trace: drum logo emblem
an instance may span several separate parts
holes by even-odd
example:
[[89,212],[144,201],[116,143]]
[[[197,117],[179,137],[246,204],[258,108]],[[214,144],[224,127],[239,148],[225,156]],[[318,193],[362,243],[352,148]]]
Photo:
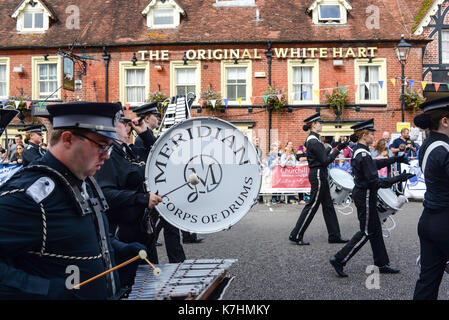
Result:
[[216,159],[209,155],[205,155],[201,154],[193,157],[188,162],[184,169],[184,178],[187,183],[189,177],[192,173],[197,175],[200,182],[196,186],[188,185],[193,192],[189,194],[187,198],[188,202],[192,203],[196,201],[200,194],[206,194],[211,192],[218,188],[222,180],[223,172],[222,168],[220,164]]

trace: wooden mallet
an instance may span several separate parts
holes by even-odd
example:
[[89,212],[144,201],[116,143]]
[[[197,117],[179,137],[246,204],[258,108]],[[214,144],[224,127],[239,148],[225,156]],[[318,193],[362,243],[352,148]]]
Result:
[[[140,250],[138,255],[137,256],[126,261],[114,267],[95,276],[79,284],[74,286],[73,289],[78,289],[82,286],[108,274],[131,263],[139,259],[147,260],[147,252],[144,250]],[[148,260],[147,263],[149,262]],[[153,267],[155,270],[154,266]]]

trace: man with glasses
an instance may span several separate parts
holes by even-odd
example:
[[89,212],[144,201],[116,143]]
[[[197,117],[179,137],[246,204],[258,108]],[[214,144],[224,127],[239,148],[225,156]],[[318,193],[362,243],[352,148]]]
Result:
[[[154,232],[152,228],[149,213],[152,206],[152,199],[158,196],[151,192],[146,192],[145,181],[145,163],[140,155],[145,154],[147,148],[151,148],[152,142],[145,122],[136,120],[132,122],[123,115],[116,127],[116,133],[120,141],[112,149],[111,157],[104,164],[95,176],[103,192],[110,207],[107,214],[114,233],[120,241],[127,243],[138,242],[144,245],[149,255],[149,260],[153,263],[159,263],[155,245]],[[120,279],[123,285],[130,289],[134,283],[134,277],[140,260],[119,270]],[[146,148],[140,148],[133,145],[128,145],[130,132],[130,125],[142,140]],[[182,261],[186,258],[181,246],[180,254]]]
[[[0,299],[114,299],[122,295],[117,272],[112,272],[89,283],[76,290],[73,286],[112,268],[115,264],[137,255],[142,246],[136,243],[125,244],[110,236],[108,221],[105,214],[108,205],[100,188],[92,176],[103,164],[109,158],[114,141],[118,139],[115,133],[115,127],[119,119],[120,104],[79,102],[47,106],[52,121],[53,129],[50,137],[49,150],[44,156],[16,174],[0,188]],[[150,206],[154,206],[162,200],[159,196],[152,199]]]

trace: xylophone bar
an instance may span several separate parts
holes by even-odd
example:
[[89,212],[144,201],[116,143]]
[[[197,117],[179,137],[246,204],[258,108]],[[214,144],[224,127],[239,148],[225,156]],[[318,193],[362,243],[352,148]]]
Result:
[[128,297],[129,300],[148,300],[177,299],[183,298],[186,299],[192,299],[198,297],[203,298],[207,298],[213,290],[224,278],[229,268],[238,261],[234,259],[201,259],[197,260],[187,260],[182,263],[157,265],[162,271],[160,276],[156,277],[148,267],[144,265],[139,266],[137,272],[134,285],[131,292]]

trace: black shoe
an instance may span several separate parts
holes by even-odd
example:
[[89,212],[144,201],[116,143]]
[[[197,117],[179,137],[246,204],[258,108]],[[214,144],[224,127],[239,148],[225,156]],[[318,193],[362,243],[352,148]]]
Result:
[[302,245],[300,246],[309,245],[311,244],[308,242],[306,242],[301,239],[302,240],[297,240],[297,245]]
[[290,236],[289,235],[289,240],[295,243],[299,242],[297,241],[299,240],[294,237]]
[[329,238],[328,242],[332,244],[338,243],[342,244],[340,243],[346,243],[350,241],[348,239],[344,239],[340,237],[331,237],[333,238]]
[[379,268],[379,272],[385,274],[395,274],[400,272],[400,270],[392,267],[387,264],[387,265],[380,267]]
[[199,243],[203,241],[205,239],[203,238],[197,238],[193,239],[189,239],[183,240],[183,243]]
[[329,261],[332,266],[333,266],[339,277],[348,277],[348,276],[343,270],[343,264],[336,260],[335,256],[332,256]]
[[162,246],[162,244],[158,242],[157,243],[156,241],[155,246]]

